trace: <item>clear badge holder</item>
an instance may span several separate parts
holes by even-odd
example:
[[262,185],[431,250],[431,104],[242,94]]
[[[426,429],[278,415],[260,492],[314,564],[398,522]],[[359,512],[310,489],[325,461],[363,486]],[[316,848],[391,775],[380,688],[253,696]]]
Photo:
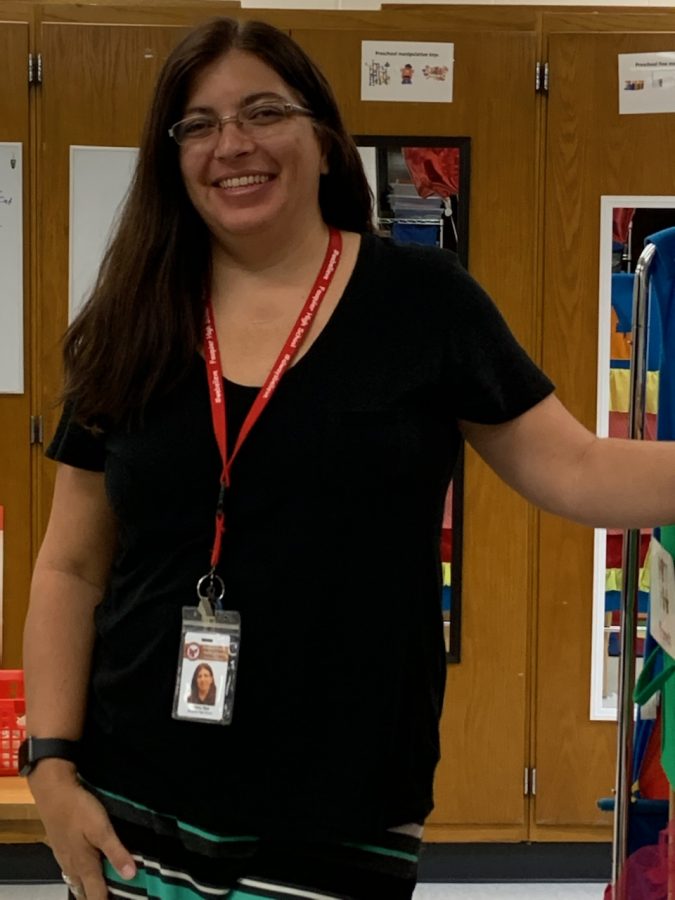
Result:
[[182,611],[182,629],[172,716],[176,719],[229,726],[232,720],[241,635],[241,620],[238,612],[219,609],[214,610],[211,604],[212,596],[204,595],[198,591],[200,598],[199,607],[184,607]]

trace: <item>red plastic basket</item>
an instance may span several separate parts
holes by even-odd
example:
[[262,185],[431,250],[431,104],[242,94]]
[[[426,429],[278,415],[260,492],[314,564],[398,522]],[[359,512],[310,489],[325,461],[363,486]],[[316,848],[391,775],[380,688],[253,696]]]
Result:
[[23,670],[0,670],[0,776],[18,776],[18,752],[19,746],[26,736]]

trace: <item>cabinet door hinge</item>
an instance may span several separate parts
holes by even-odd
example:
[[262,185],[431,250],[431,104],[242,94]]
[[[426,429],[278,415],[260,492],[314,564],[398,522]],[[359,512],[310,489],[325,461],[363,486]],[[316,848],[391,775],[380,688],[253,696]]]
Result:
[[42,84],[42,58],[41,54],[35,54],[29,53],[28,64],[28,80],[30,85],[38,85]]
[[526,767],[524,771],[524,796],[536,796],[536,768],[530,768]]
[[540,63],[539,61],[535,65],[535,93],[548,94],[549,86],[549,66],[548,62]]
[[41,445],[43,444],[43,419],[41,415],[36,416],[32,415],[30,418],[30,444],[32,445],[36,444]]

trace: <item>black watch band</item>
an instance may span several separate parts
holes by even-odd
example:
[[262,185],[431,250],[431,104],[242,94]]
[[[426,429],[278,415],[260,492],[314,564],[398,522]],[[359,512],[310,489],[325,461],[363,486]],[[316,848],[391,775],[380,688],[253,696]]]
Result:
[[58,758],[77,763],[78,742],[59,738],[38,738],[28,736],[19,747],[18,760],[19,775],[26,777],[32,772],[39,761],[46,758]]

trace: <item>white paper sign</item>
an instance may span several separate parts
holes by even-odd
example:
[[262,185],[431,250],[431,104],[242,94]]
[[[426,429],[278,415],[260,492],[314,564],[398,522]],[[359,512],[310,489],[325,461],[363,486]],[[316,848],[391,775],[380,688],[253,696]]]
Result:
[[619,89],[619,114],[674,113],[675,109],[675,51],[663,51],[659,52],[632,54],[622,54],[618,55]]
[[2,281],[0,291],[0,393],[22,394],[24,390],[23,277],[23,234],[22,143],[0,143],[0,270]]
[[672,557],[655,538],[651,539],[650,550],[650,632],[652,636],[662,648],[672,656],[675,656],[675,565]]
[[134,171],[138,152],[136,148],[85,146],[71,146],[70,165],[70,257],[69,280],[69,321],[74,318],[93,286],[119,209],[127,193]]
[[454,43],[416,42],[363,41],[361,65],[361,100],[373,100],[405,102],[436,102],[451,103],[453,98]]

